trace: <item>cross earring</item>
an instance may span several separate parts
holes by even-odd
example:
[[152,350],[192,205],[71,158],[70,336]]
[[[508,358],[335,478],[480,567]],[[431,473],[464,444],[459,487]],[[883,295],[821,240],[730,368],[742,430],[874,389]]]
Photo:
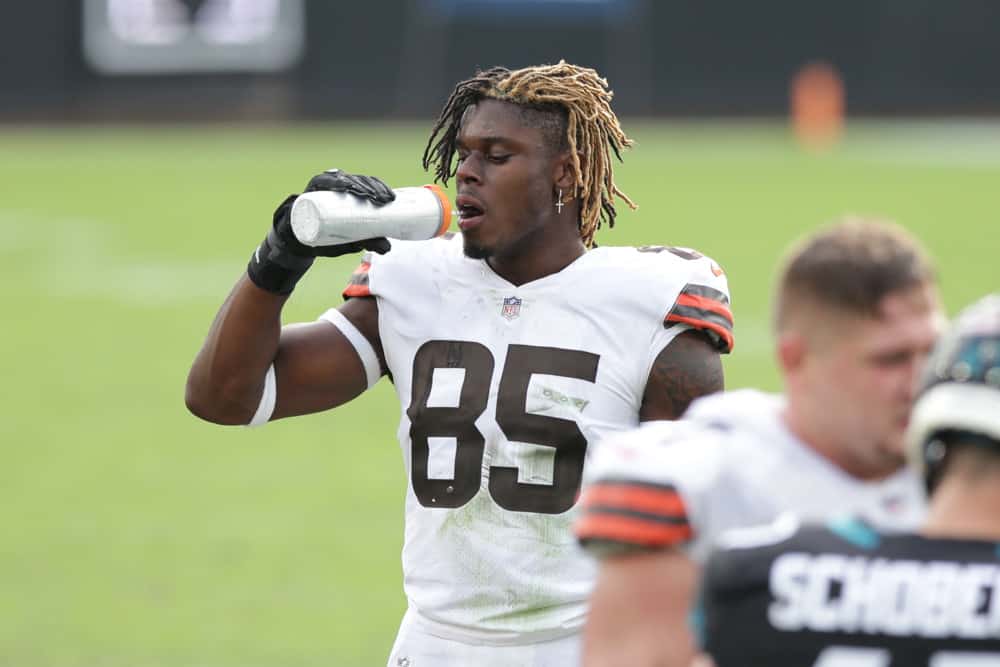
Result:
[[562,191],[563,190],[559,189],[558,199],[555,205],[557,209],[557,214],[561,214],[561,211],[564,205],[562,198]]

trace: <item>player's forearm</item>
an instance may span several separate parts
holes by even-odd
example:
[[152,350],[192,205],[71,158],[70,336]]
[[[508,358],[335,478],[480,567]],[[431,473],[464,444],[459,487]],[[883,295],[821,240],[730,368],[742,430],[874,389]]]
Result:
[[280,314],[287,297],[262,290],[252,283],[247,276],[243,276],[218,311],[201,349],[195,359],[188,376],[185,399],[188,409],[198,417],[218,424],[246,424],[251,420],[258,406],[263,391],[265,376],[277,353],[281,327]]
[[590,667],[690,667],[694,654],[686,631],[671,631],[665,628],[663,620],[654,617],[635,621],[631,627],[616,626],[588,632],[585,642],[583,666]]
[[695,652],[687,616],[692,600],[697,576],[696,567],[686,556],[674,550],[639,552],[606,558],[602,561],[597,582],[591,597],[591,605],[584,632],[583,667],[689,667]]

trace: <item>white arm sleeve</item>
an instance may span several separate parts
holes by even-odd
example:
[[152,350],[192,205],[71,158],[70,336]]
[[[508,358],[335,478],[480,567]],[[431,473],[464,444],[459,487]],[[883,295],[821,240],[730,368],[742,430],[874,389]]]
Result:
[[367,339],[339,310],[333,308],[326,311],[320,318],[336,326],[352,345],[357,353],[364,368],[367,380],[367,388],[371,387],[378,381],[382,374],[381,367],[374,349]]
[[276,401],[276,382],[274,366],[273,364],[269,366],[266,374],[264,388],[261,399],[255,414],[247,425],[249,427],[254,427],[262,425],[268,422],[273,413]]

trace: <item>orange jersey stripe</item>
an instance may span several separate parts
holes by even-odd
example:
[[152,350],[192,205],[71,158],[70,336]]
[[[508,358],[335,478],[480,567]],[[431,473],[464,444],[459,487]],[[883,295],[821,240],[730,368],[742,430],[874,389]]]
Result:
[[580,540],[600,540],[622,542],[650,546],[667,546],[679,544],[689,541],[693,536],[693,531],[689,525],[665,524],[648,521],[638,518],[615,515],[593,514],[586,514],[575,524],[575,533]]
[[731,323],[733,322],[733,317],[730,309],[724,304],[718,300],[707,297],[686,293],[681,293],[678,298],[676,304],[701,309],[718,314],[726,319]]
[[594,483],[583,496],[583,508],[597,505],[610,508],[654,514],[678,518],[686,517],[686,508],[681,497],[676,491],[668,489],[658,489],[635,485]]
[[354,284],[349,284],[344,290],[342,294],[346,297],[357,297],[372,296],[368,285]]
[[372,265],[368,262],[363,262],[353,271],[352,275],[360,275],[368,273]]
[[685,317],[673,314],[667,316],[666,321],[682,323],[688,324],[696,328],[705,329],[709,329],[719,335],[726,344],[727,349],[731,352],[734,347],[734,338],[731,331],[725,327],[716,323],[698,319]]

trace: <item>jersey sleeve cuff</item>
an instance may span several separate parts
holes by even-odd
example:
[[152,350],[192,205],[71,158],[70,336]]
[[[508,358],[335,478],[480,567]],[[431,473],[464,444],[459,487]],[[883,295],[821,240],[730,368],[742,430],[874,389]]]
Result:
[[601,479],[590,485],[581,498],[581,512],[573,526],[578,540],[590,552],[599,554],[619,550],[659,550],[682,545],[692,540],[693,534],[684,502],[674,486],[629,479]]

